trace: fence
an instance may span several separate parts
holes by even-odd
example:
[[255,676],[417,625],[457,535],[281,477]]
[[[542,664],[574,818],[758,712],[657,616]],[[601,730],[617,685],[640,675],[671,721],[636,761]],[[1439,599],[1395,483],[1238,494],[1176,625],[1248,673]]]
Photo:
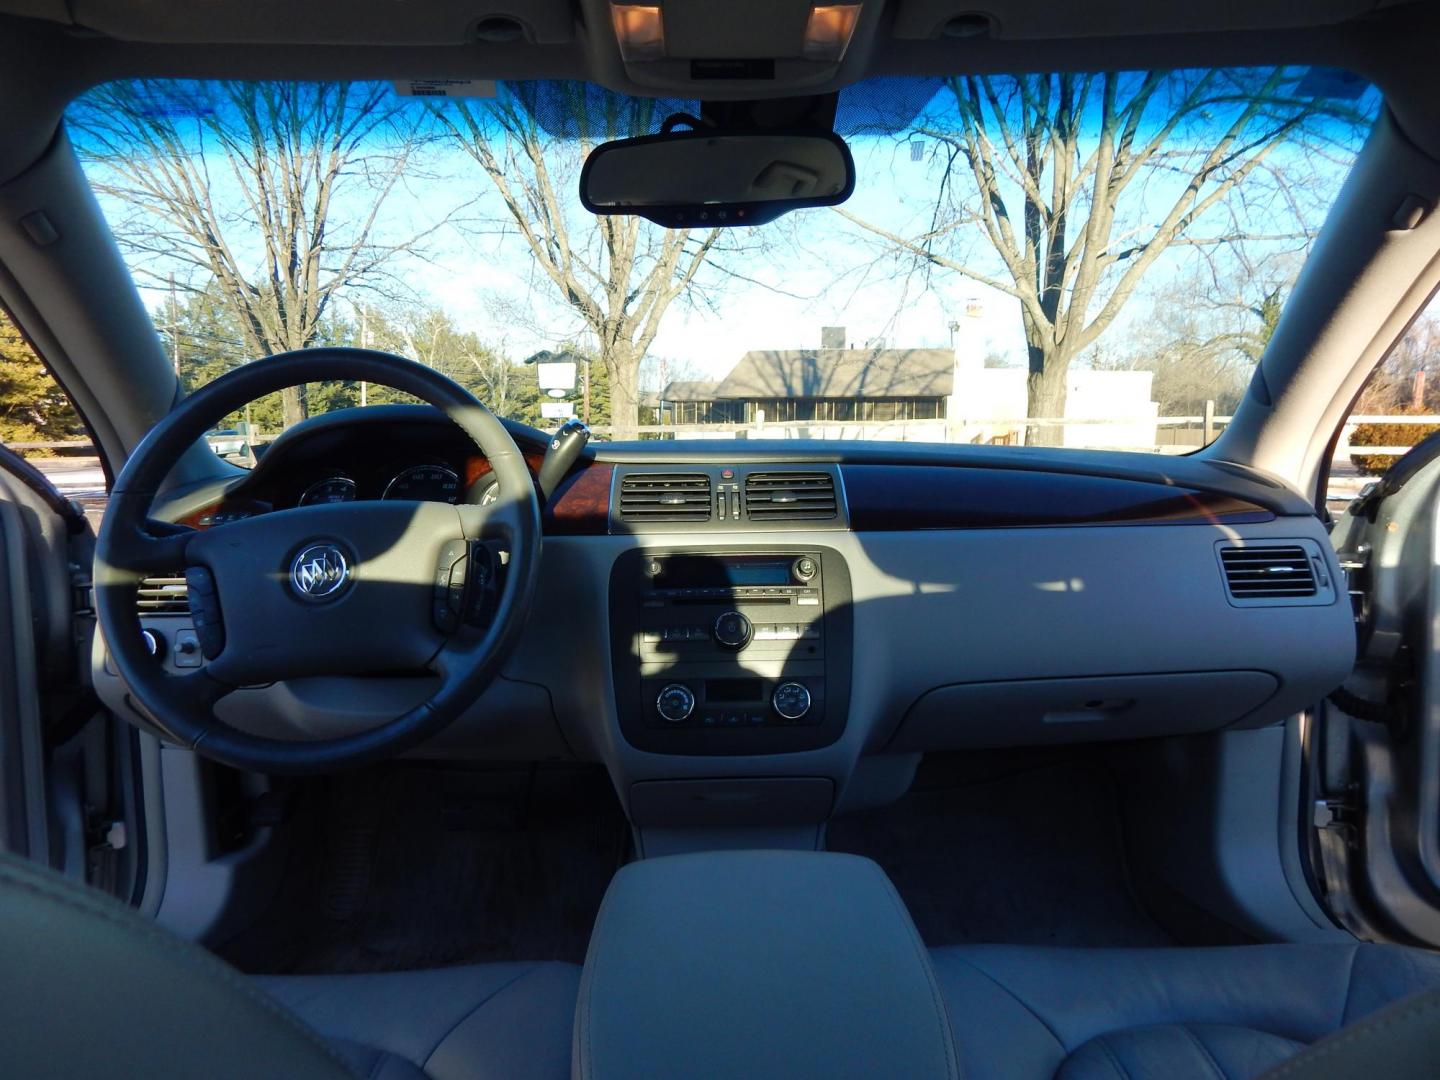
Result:
[[[1157,439],[1148,445],[1116,443],[1114,448],[1184,453],[1209,443],[1233,418],[1207,411],[1203,415],[1159,417],[1016,418],[987,417],[929,420],[881,421],[833,421],[735,424],[643,425],[633,430],[640,436],[660,439],[737,438],[795,439],[822,438],[924,442],[1019,444],[1025,431],[1041,428],[1089,429],[1154,427]],[[1440,415],[1352,415],[1344,425],[1336,452],[1337,461],[1349,457],[1351,432],[1360,424],[1415,425],[1440,425]],[[5,443],[14,451],[57,451],[86,457],[94,452],[89,439]],[[1356,453],[1368,456],[1402,456],[1411,446],[1364,446],[1355,447]],[[248,441],[261,447],[277,436],[258,432]],[[609,425],[595,425],[591,432],[602,438],[611,433]],[[986,437],[961,437],[978,429],[1000,433]],[[234,443],[234,436],[211,437],[211,443]],[[1086,446],[1101,447],[1105,440],[1087,441]]]

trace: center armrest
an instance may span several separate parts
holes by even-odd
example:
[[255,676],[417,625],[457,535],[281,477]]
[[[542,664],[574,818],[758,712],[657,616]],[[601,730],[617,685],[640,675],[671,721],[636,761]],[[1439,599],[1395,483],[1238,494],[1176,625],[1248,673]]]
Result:
[[724,1078],[909,1076],[943,1078],[959,1076],[950,1027],[925,947],[885,872],[869,859],[833,853],[774,851],[731,851],[656,858],[628,865],[614,877],[601,907],[586,959],[575,1023],[574,1074],[582,1080],[669,1076]]

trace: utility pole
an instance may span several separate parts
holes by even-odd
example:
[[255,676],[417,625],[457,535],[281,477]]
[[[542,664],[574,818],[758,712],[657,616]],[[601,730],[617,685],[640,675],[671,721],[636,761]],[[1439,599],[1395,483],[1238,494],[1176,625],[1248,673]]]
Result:
[[583,419],[587,426],[591,423],[591,360],[587,357],[583,362]]
[[[368,305],[361,305],[360,312],[360,327],[359,348],[369,348]],[[368,403],[368,381],[362,380],[360,386],[360,406],[365,407]]]
[[181,370],[178,313],[174,275],[172,271],[169,275],[169,287],[170,329],[172,360],[173,370],[178,380]]

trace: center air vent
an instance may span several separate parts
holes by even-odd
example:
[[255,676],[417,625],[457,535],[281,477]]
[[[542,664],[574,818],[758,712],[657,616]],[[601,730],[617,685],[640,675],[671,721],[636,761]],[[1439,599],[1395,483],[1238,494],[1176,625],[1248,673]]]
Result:
[[747,477],[745,490],[746,512],[751,521],[833,520],[836,516],[836,500],[833,475],[825,472],[798,472],[753,472]]
[[164,575],[144,578],[138,589],[136,606],[140,615],[186,615],[190,612],[186,579],[180,575]]
[[1239,602],[1252,601],[1301,600],[1318,596],[1316,569],[1312,559],[1318,559],[1298,545],[1237,546],[1221,546],[1219,553],[1227,588],[1232,599]]
[[711,514],[711,482],[709,476],[702,473],[639,472],[626,474],[620,483],[619,514],[621,519],[638,522],[707,522]]

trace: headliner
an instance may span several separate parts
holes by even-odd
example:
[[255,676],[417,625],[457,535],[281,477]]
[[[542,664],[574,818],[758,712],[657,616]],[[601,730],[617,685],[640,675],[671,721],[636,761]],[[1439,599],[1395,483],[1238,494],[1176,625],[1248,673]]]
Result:
[[[0,120],[0,182],[39,156],[68,100],[89,85],[123,76],[272,78],[413,78],[436,77],[578,79],[634,95],[745,99],[825,92],[874,76],[1295,63],[1327,64],[1356,71],[1381,87],[1409,137],[1440,152],[1440,106],[1432,43],[1440,37],[1440,5],[1422,0],[1214,0],[1171,6],[1148,0],[986,0],[868,0],[846,60],[822,78],[779,72],[768,82],[692,81],[685,63],[647,72],[621,61],[603,0],[492,0],[482,6],[467,0],[398,4],[391,0],[159,0],[0,0],[0,37],[0,79],[7,106]],[[809,8],[807,0],[663,0],[667,18],[694,40],[705,30],[720,50],[767,53],[766,35],[780,40],[779,22]],[[482,14],[513,13],[525,21],[525,40],[497,45],[476,41],[475,26]],[[941,37],[940,27],[949,16],[979,9],[993,17],[988,36],[960,39]]]

